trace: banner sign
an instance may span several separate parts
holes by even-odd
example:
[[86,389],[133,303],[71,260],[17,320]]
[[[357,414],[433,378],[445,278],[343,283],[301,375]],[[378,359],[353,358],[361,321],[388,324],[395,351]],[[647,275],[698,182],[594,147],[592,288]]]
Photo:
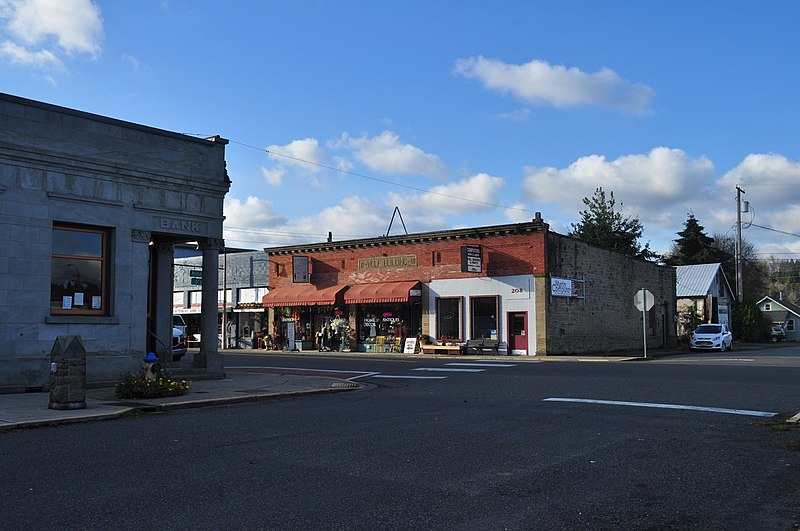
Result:
[[584,298],[584,286],[585,282],[582,280],[578,280],[554,277],[551,277],[551,295],[555,297]]

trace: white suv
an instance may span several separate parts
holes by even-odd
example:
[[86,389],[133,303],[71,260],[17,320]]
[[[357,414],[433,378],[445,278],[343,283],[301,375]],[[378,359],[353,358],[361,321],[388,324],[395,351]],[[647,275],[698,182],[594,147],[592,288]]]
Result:
[[691,336],[689,346],[690,350],[718,350],[721,352],[728,350],[732,350],[732,334],[726,324],[700,324]]

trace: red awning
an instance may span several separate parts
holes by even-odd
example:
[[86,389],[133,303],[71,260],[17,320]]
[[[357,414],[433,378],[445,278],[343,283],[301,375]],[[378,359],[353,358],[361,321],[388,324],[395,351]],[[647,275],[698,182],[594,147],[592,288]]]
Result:
[[275,288],[262,297],[262,303],[264,307],[310,306],[313,305],[335,305],[341,303],[341,293],[348,287],[345,285],[337,285],[319,289],[315,286],[310,284],[300,284],[289,287]]
[[419,300],[419,295],[412,296],[409,292],[413,289],[420,290],[420,281],[406,281],[402,282],[363,284],[351,286],[344,295],[344,303],[349,304],[380,303],[399,302],[408,302],[411,300]]

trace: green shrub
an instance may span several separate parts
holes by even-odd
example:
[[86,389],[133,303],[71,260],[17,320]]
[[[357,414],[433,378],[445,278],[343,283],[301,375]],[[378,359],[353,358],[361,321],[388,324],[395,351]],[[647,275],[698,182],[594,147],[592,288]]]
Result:
[[183,395],[189,391],[191,381],[184,380],[173,380],[170,373],[162,370],[155,373],[153,379],[147,378],[144,371],[135,374],[130,372],[125,374],[120,382],[115,385],[115,397],[123,399],[141,399],[160,398]]
[[769,334],[768,330],[765,326],[765,318],[755,302],[746,300],[743,302],[734,301],[732,307],[733,332],[736,339],[751,342],[756,342],[763,341]]

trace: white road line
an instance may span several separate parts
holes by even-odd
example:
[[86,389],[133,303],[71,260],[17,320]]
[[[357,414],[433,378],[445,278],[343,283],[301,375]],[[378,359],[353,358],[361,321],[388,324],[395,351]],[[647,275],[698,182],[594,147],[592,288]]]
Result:
[[754,359],[738,358],[707,358],[702,360],[697,360],[700,361],[735,361],[750,362],[754,362],[755,360]]
[[446,366],[453,366],[476,367],[514,367],[517,365],[513,364],[487,363],[447,363]]
[[437,380],[446,379],[448,376],[425,376],[403,375],[391,375],[377,374],[377,373],[369,376],[373,378],[394,379],[426,379]]
[[721,408],[684,405],[665,404],[602,400],[567,398],[547,398],[542,401],[567,402],[588,403],[593,404],[614,405],[655,408],[699,411],[752,416],[769,417],[775,416],[778,413],[770,412]]
[[362,373],[357,376],[352,377],[346,379],[349,381],[355,380],[361,378],[369,377],[373,377],[381,374],[378,372],[369,372],[365,373]]
[[420,368],[416,368],[412,370],[419,371],[446,372],[485,372],[485,369],[473,369],[465,368],[461,369],[451,368],[436,368],[422,367]]
[[303,371],[318,372],[331,373],[354,374],[362,374],[366,371],[353,371],[333,369],[325,369],[303,368],[296,367],[274,366],[230,366],[225,369],[269,369],[286,370]]

